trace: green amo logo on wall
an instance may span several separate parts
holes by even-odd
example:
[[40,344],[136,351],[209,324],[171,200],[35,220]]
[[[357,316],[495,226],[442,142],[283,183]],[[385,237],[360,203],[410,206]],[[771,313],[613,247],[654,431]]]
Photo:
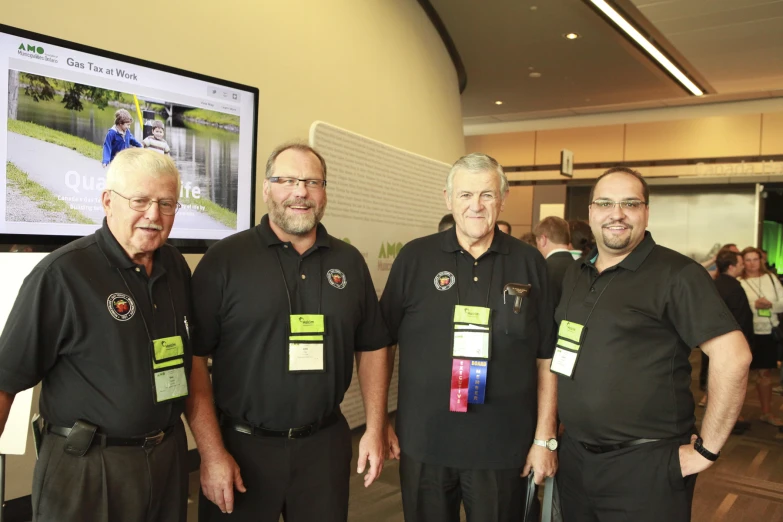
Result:
[[21,43],[18,49],[24,51],[34,53],[41,55],[43,55],[45,51],[43,47]]
[[394,260],[396,258],[403,246],[401,242],[386,242],[381,244],[378,256],[377,267],[379,271],[388,271],[390,270]]
[[399,253],[403,246],[403,244],[399,242],[395,243],[391,243],[387,242],[381,244],[380,251],[378,255],[379,259],[394,259]]

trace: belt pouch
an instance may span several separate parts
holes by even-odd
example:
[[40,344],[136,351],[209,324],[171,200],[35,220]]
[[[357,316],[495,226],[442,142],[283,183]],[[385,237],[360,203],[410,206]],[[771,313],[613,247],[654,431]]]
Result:
[[68,454],[79,457],[84,456],[91,446],[97,430],[97,426],[82,420],[77,420],[74,424],[69,435],[66,438],[64,450]]

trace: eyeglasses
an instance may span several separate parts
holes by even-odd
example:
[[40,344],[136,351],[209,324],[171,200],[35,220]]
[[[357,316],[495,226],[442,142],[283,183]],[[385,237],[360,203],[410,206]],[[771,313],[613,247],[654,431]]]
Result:
[[324,189],[326,186],[326,180],[318,179],[301,179],[290,177],[269,177],[268,179],[270,183],[274,183],[280,185],[285,188],[292,189],[299,186],[299,182],[302,182],[307,190],[319,191]]
[[157,203],[160,213],[164,215],[174,215],[181,208],[181,204],[171,199],[165,199],[157,200],[145,197],[139,197],[129,198],[113,190],[110,191],[127,200],[131,209],[140,212],[144,212],[148,210],[153,203]]
[[614,210],[615,206],[619,206],[623,210],[633,211],[638,210],[643,206],[647,206],[647,203],[643,201],[630,199],[617,202],[606,199],[599,199],[590,203],[593,205],[598,209],[604,211],[609,211]]

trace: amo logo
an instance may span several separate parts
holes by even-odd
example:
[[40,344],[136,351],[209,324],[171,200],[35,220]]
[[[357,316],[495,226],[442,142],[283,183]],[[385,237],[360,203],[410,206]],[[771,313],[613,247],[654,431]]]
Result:
[[392,259],[396,258],[403,246],[403,244],[399,242],[395,243],[389,243],[381,244],[380,250],[378,255],[379,259]]
[[378,271],[389,271],[395,258],[396,258],[403,246],[404,245],[400,242],[393,243],[387,242],[381,244],[378,256]]
[[34,53],[41,55],[43,55],[45,51],[43,47],[39,46],[31,45],[26,45],[22,42],[18,48],[19,50]]

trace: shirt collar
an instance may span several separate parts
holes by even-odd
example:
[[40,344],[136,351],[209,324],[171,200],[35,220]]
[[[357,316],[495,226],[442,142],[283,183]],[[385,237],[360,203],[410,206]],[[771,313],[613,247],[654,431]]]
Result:
[[[263,242],[269,247],[277,245],[287,244],[279,238],[277,236],[271,228],[269,221],[269,215],[265,214],[256,228]],[[331,238],[323,225],[320,222],[317,226],[315,243],[312,248],[331,248]]]
[[546,259],[557,253],[562,252],[568,253],[570,256],[571,252],[569,250],[565,249],[553,249],[546,257]]
[[[641,243],[624,259],[617,266],[628,270],[635,271],[640,267],[656,245],[649,231],[645,231],[644,237]],[[591,252],[581,260],[582,265],[594,267],[594,262],[597,257],[598,253],[597,247],[594,247]]]
[[[138,266],[128,255],[121,246],[110,230],[108,226],[106,218],[104,218],[102,227],[95,232],[96,241],[100,249],[112,267],[126,269]],[[157,261],[159,249],[155,252],[153,261]]]
[[[509,242],[512,237],[502,232],[495,226],[493,239],[488,251],[503,254],[510,254]],[[442,251],[449,252],[461,251],[465,249],[458,242],[456,231],[456,226],[442,232],[441,243]]]

